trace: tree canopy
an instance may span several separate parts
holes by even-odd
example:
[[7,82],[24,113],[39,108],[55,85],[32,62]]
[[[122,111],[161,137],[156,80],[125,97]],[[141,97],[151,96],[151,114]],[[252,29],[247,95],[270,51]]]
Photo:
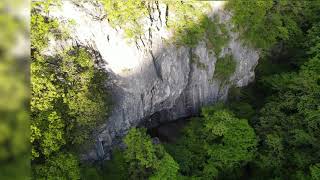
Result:
[[[87,47],[68,47],[52,56],[47,56],[44,52],[53,38],[64,40],[68,38],[66,28],[55,19],[50,19],[42,15],[38,10],[43,9],[47,12],[50,6],[50,1],[46,2],[33,2],[31,14],[31,89],[31,130],[32,156],[32,162],[34,178],[42,178],[46,179],[56,177],[63,179],[80,179],[79,166],[79,160],[75,153],[78,153],[85,149],[91,142],[90,136],[92,132],[106,117],[108,110],[108,93],[104,85],[107,78],[105,72],[96,68],[92,56]],[[63,164],[66,160],[69,164]]]
[[168,150],[178,162],[181,167],[181,173],[186,176],[197,177],[203,179],[209,179],[229,176],[231,178],[236,169],[244,166],[255,157],[257,142],[256,136],[253,128],[249,125],[247,120],[237,118],[229,111],[220,105],[215,106],[205,107],[202,110],[202,114],[203,118],[193,119],[191,123],[187,127],[183,136],[179,142],[173,145],[169,144],[167,147]]

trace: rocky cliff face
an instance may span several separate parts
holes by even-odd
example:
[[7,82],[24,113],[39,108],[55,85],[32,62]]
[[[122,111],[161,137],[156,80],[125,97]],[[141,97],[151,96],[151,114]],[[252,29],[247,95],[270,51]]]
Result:
[[[107,15],[100,4],[89,2],[81,2],[63,1],[62,6],[52,9],[49,16],[57,18],[62,22],[71,20],[76,23],[69,29],[74,43],[92,48],[100,54],[104,64],[103,68],[110,74],[110,80],[106,83],[111,87],[114,104],[111,114],[104,125],[97,130],[97,141],[96,148],[86,155],[83,159],[95,159],[108,158],[109,150],[129,129],[142,123],[148,126],[153,126],[159,123],[198,114],[201,107],[226,98],[229,88],[233,85],[240,87],[248,84],[254,77],[254,70],[259,57],[257,51],[243,46],[238,39],[238,34],[230,31],[230,40],[221,52],[221,57],[228,53],[232,53],[237,63],[236,70],[228,83],[223,83],[218,79],[213,78],[217,58],[210,51],[204,42],[199,42],[195,48],[183,47],[178,47],[168,42],[173,35],[166,26],[166,6],[162,4],[154,8],[144,23],[148,30],[137,42],[130,43],[123,35],[123,30],[112,28],[106,19]],[[211,2],[212,10],[208,16],[219,15],[221,23],[227,23],[230,30],[230,14],[221,9],[219,2]],[[191,63],[195,53],[204,68],[199,68],[196,63]],[[52,43],[57,48],[57,43]],[[48,51],[53,51],[51,47]]]

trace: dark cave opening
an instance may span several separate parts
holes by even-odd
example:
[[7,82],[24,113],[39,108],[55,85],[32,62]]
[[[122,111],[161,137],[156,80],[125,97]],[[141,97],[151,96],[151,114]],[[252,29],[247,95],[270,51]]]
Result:
[[174,143],[178,140],[181,135],[184,128],[188,123],[190,121],[190,117],[186,117],[184,118],[180,118],[176,120],[159,123],[155,126],[149,127],[147,127],[147,133],[153,138],[157,138],[161,141],[160,142],[170,143]]

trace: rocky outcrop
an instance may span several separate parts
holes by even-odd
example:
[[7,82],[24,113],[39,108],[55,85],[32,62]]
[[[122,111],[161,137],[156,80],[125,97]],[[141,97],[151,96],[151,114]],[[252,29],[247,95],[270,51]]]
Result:
[[[123,30],[119,28],[113,28],[108,24],[107,17],[101,5],[91,2],[84,2],[63,1],[61,7],[53,8],[50,12],[49,16],[57,18],[62,22],[71,20],[75,23],[70,29],[73,43],[92,48],[101,55],[101,59],[105,62],[103,68],[109,73],[110,79],[107,83],[111,88],[114,105],[109,118],[102,127],[97,128],[97,141],[96,148],[82,158],[87,159],[99,159],[108,158],[109,150],[129,129],[142,123],[148,126],[154,126],[159,123],[198,114],[201,107],[225,99],[229,89],[232,85],[239,86],[246,86],[254,77],[254,70],[259,57],[256,50],[245,47],[238,39],[238,34],[230,31],[230,40],[221,52],[221,56],[227,53],[232,53],[237,63],[236,71],[228,83],[223,83],[218,79],[213,78],[217,58],[210,51],[204,42],[199,42],[197,46],[193,48],[175,46],[169,41],[173,34],[166,26],[166,15],[171,14],[166,12],[166,6],[162,4],[156,5],[148,18],[143,23],[149,30],[138,41],[130,43],[128,39],[124,38]],[[217,6],[217,2],[211,2],[213,11],[207,15],[219,14],[221,22],[228,24],[230,18],[230,14]],[[191,60],[195,54],[198,60],[206,68],[200,68]]]

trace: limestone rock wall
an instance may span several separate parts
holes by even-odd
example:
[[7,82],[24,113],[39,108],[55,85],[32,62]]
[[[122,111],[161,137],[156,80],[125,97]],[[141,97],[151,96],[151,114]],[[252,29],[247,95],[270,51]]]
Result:
[[[231,85],[244,86],[254,79],[254,69],[260,56],[257,51],[244,46],[238,39],[238,34],[230,31],[230,40],[223,49],[221,55],[232,53],[237,63],[236,71],[228,83],[223,83],[218,79],[212,79],[217,59],[206,46],[205,42],[200,42],[195,48],[183,47],[178,47],[168,42],[173,33],[166,27],[165,17],[166,6],[162,4],[151,13],[152,21],[147,17],[144,24],[150,30],[138,41],[129,43],[123,34],[123,30],[112,28],[106,19],[107,15],[100,4],[89,1],[70,1],[64,0],[61,7],[53,8],[50,12],[49,17],[57,18],[62,22],[73,21],[74,25],[69,28],[73,43],[92,48],[100,54],[104,63],[103,68],[108,72],[110,79],[107,83],[111,88],[114,105],[110,116],[102,127],[97,128],[96,147],[82,158],[87,159],[99,159],[108,158],[110,150],[129,129],[142,123],[148,126],[153,126],[158,123],[198,114],[201,106],[211,104],[219,100],[225,99]],[[218,15],[221,22],[226,23],[230,30],[230,14],[221,8],[220,0],[211,2],[212,11],[208,16]],[[201,62],[207,68],[199,68],[196,64],[191,62],[192,54],[196,54]],[[52,51],[57,44],[55,41],[49,51]]]

